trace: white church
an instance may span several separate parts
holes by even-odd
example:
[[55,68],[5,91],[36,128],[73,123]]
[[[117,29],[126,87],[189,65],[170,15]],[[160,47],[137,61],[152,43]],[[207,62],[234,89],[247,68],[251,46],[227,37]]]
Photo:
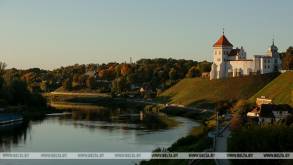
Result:
[[277,47],[274,44],[274,40],[271,46],[264,55],[254,55],[252,59],[247,59],[246,53],[242,46],[238,48],[233,49],[233,46],[226,37],[223,31],[223,34],[213,46],[213,63],[211,67],[210,79],[220,79],[230,77],[235,77],[249,75],[260,74],[264,74],[279,71],[281,66],[281,62]]

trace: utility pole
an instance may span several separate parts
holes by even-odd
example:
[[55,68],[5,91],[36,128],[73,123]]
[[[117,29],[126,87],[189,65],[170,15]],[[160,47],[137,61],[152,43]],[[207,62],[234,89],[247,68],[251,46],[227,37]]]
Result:
[[217,110],[216,117],[216,132],[217,132],[216,134],[218,137],[219,133],[219,112]]

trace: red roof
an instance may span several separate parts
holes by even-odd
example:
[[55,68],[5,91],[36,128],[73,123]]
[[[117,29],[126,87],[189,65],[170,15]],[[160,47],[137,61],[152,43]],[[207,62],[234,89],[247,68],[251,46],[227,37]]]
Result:
[[233,46],[228,40],[225,36],[226,35],[222,35],[213,46],[214,47],[216,47],[229,46],[233,47]]

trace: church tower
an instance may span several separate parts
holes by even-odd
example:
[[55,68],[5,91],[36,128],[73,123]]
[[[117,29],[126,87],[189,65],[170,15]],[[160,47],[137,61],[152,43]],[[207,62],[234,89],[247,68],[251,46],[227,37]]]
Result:
[[225,77],[227,77],[226,72],[227,74],[227,70],[226,61],[228,60],[228,56],[231,51],[233,48],[233,46],[226,37],[224,33],[224,31],[222,35],[213,46],[213,62],[210,75],[210,79],[219,79]]
[[279,71],[281,68],[281,64],[280,55],[279,55],[277,46],[275,46],[274,40],[273,38],[272,44],[268,50],[267,53],[268,56],[272,57],[272,60],[274,71]]

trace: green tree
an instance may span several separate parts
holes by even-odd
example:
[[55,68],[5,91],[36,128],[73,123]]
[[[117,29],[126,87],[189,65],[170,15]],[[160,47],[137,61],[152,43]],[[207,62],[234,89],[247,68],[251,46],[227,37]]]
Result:
[[13,102],[11,103],[16,104],[25,104],[29,102],[30,94],[30,93],[25,82],[19,79],[16,79],[12,80],[12,81],[9,86],[9,89],[11,93],[13,98]]
[[206,61],[203,61],[199,63],[198,68],[199,69],[201,73],[206,72],[210,72],[211,68],[211,63]]
[[62,84],[64,89],[70,91],[72,90],[72,80],[68,78],[69,79],[67,79],[62,83],[64,84]]
[[176,77],[177,73],[175,69],[174,68],[170,68],[172,69],[169,71],[169,79],[172,80],[176,80]]
[[127,83],[125,78],[121,77],[112,81],[112,91],[115,92],[120,92],[124,91],[127,87]]
[[5,64],[7,63],[1,62],[0,63],[0,76],[3,76],[4,73],[7,65]]
[[42,81],[40,84],[40,88],[43,92],[47,92],[49,90],[49,86],[48,81]]
[[198,77],[201,75],[200,72],[200,71],[196,66],[192,66],[194,67],[191,67],[188,71],[186,75],[187,78]]

